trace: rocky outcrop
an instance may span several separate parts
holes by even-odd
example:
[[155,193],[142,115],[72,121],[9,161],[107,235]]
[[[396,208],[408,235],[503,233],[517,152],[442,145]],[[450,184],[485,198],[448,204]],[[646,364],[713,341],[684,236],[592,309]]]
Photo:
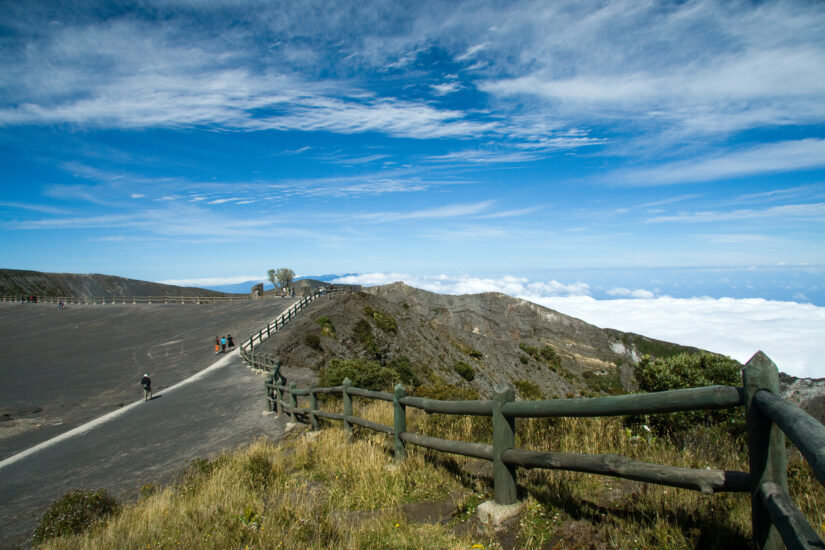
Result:
[[825,379],[797,378],[784,373],[780,373],[779,381],[780,385],[780,393],[782,397],[796,404],[822,423],[825,424]]

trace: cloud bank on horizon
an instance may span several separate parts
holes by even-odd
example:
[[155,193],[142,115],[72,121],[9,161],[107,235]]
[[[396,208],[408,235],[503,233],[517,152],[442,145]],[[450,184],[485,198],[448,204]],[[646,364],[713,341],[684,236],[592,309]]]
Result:
[[821,336],[825,331],[825,308],[807,304],[767,300],[701,297],[693,298],[654,297],[653,292],[642,289],[615,289],[614,295],[635,297],[612,299],[597,299],[592,296],[593,290],[587,283],[533,282],[523,277],[506,276],[498,278],[441,275],[423,277],[397,273],[374,273],[336,278],[337,283],[372,286],[401,281],[411,286],[442,294],[470,294],[486,292],[498,292],[539,304],[603,328],[611,328],[724,354],[744,363],[758,351],[764,351],[783,372],[800,377],[825,378],[825,341]]

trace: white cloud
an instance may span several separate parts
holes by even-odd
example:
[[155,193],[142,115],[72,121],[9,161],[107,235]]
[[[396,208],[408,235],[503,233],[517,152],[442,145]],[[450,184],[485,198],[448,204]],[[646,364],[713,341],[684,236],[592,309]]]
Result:
[[499,292],[531,301],[604,328],[611,328],[724,354],[745,363],[756,351],[763,350],[785,373],[807,377],[825,377],[825,367],[820,360],[825,354],[825,308],[792,302],[769,301],[764,299],[700,298],[679,299],[666,296],[655,298],[650,291],[613,288],[615,296],[629,293],[645,299],[596,300],[590,296],[590,287],[585,283],[564,284],[557,281],[533,282],[521,277],[480,278],[467,276],[420,276],[398,273],[373,273],[339,278],[336,282],[369,286],[401,281],[418,288],[444,294],[470,294],[482,292]]
[[825,203],[816,203],[814,204],[800,204],[784,205],[761,209],[743,209],[728,211],[714,211],[684,212],[674,215],[653,217],[647,220],[648,223],[681,222],[688,223],[710,223],[754,219],[787,218],[789,221],[803,219],[825,220]]
[[388,222],[400,220],[429,219],[447,219],[470,216],[486,211],[494,204],[494,201],[484,201],[476,203],[455,204],[438,207],[407,212],[379,212],[349,216],[349,218],[372,222]]
[[449,82],[446,83],[431,85],[431,88],[436,95],[441,96],[456,92],[462,88],[460,84],[456,82]]
[[198,287],[205,288],[213,286],[218,286],[243,283],[252,281],[257,282],[265,282],[265,278],[251,275],[249,276],[215,277],[207,278],[171,279],[159,281],[159,283],[164,284],[188,287]]
[[456,61],[463,61],[475,56],[475,54],[484,49],[490,44],[486,42],[469,47],[464,53],[460,55],[455,58]]
[[465,150],[436,156],[432,156],[427,159],[432,162],[453,164],[458,163],[490,164],[505,163],[510,163],[531,162],[541,157],[538,154],[521,151],[504,151],[482,150]]
[[653,168],[613,173],[606,176],[605,180],[622,182],[637,185],[653,185],[708,181],[759,174],[791,171],[825,166],[825,139],[807,139],[764,144],[742,151],[731,152],[726,155],[661,164]]
[[649,290],[643,289],[636,289],[632,290],[624,287],[615,287],[605,291],[609,296],[624,297],[629,297],[639,299],[650,299],[655,298],[655,294]]
[[762,299],[702,298],[679,299],[668,297],[645,300],[596,300],[589,297],[558,298],[536,296],[532,301],[599,326],[637,333],[650,337],[705,349],[730,356],[742,362],[746,361],[757,351],[762,350],[776,363],[781,371],[797,376],[814,377],[825,377],[825,365],[820,361],[825,351],[825,341],[821,336],[825,331],[825,308],[800,303],[772,301]]
[[433,292],[444,294],[469,294],[487,292],[498,292],[514,296],[525,294],[548,296],[590,295],[590,287],[585,283],[564,284],[554,280],[547,282],[530,282],[527,278],[511,276],[505,276],[498,278],[490,278],[463,276],[451,276],[445,275],[425,276],[396,273],[371,273],[338,278],[334,282],[344,284],[357,284],[370,286],[387,284],[398,281],[402,281],[411,286]]
[[672,139],[682,134],[723,134],[738,130],[775,125],[818,123],[825,117],[825,82],[822,78],[825,50],[821,40],[823,13],[820,3],[735,4],[710,1],[689,2],[664,8],[656,2],[613,1],[542,4],[515,11],[524,15],[509,17],[485,52],[485,60],[499,68],[510,62],[506,69],[491,73],[478,87],[502,99],[524,97],[537,99],[551,107],[558,117],[598,123],[608,121],[673,131]]

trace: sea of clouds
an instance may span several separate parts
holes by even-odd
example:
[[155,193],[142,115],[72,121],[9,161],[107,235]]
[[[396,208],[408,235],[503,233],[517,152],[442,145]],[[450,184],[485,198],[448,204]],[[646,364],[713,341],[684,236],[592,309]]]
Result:
[[370,286],[402,281],[411,286],[442,294],[469,294],[485,292],[499,292],[533,302],[604,328],[612,328],[720,353],[745,363],[758,350],[765,352],[782,371],[795,376],[820,378],[825,376],[825,307],[794,302],[747,298],[706,297],[684,298],[657,296],[649,290],[620,288],[608,289],[606,293],[619,299],[595,299],[590,285],[580,282],[567,284],[556,281],[531,281],[524,277],[507,276],[492,278],[447,275],[419,276],[397,273],[372,273],[341,277],[332,282]]

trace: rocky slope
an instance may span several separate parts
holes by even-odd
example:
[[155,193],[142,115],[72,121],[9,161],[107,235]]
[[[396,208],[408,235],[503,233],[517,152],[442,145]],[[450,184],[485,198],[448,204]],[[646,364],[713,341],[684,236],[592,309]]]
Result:
[[[321,370],[333,357],[374,359],[386,363],[406,356],[420,382],[427,384],[448,384],[477,390],[482,395],[490,395],[497,382],[508,381],[524,389],[535,387],[545,398],[618,392],[633,389],[632,366],[643,352],[638,349],[652,347],[672,353],[691,349],[618,331],[604,330],[579,320],[523,300],[496,293],[456,296],[440,295],[396,283],[320,301],[262,346],[261,351],[278,354],[286,365]],[[469,377],[466,365],[473,371]]]
[[[619,393],[636,389],[632,368],[644,354],[662,357],[696,349],[612,329],[602,329],[534,303],[497,293],[455,296],[434,294],[399,283],[376,287],[318,302],[262,346],[261,351],[279,355],[285,365],[309,368],[319,372],[334,358],[366,358],[388,363],[406,356],[422,384],[455,386],[476,391],[483,396],[489,396],[499,381],[510,381],[523,394],[532,384],[545,398]],[[784,397],[798,404],[821,422],[825,421],[825,380],[799,379],[780,373],[780,389]],[[473,380],[466,380],[455,366],[463,363],[472,369]],[[329,318],[326,328],[317,320]],[[535,392],[521,397],[538,398]]]

